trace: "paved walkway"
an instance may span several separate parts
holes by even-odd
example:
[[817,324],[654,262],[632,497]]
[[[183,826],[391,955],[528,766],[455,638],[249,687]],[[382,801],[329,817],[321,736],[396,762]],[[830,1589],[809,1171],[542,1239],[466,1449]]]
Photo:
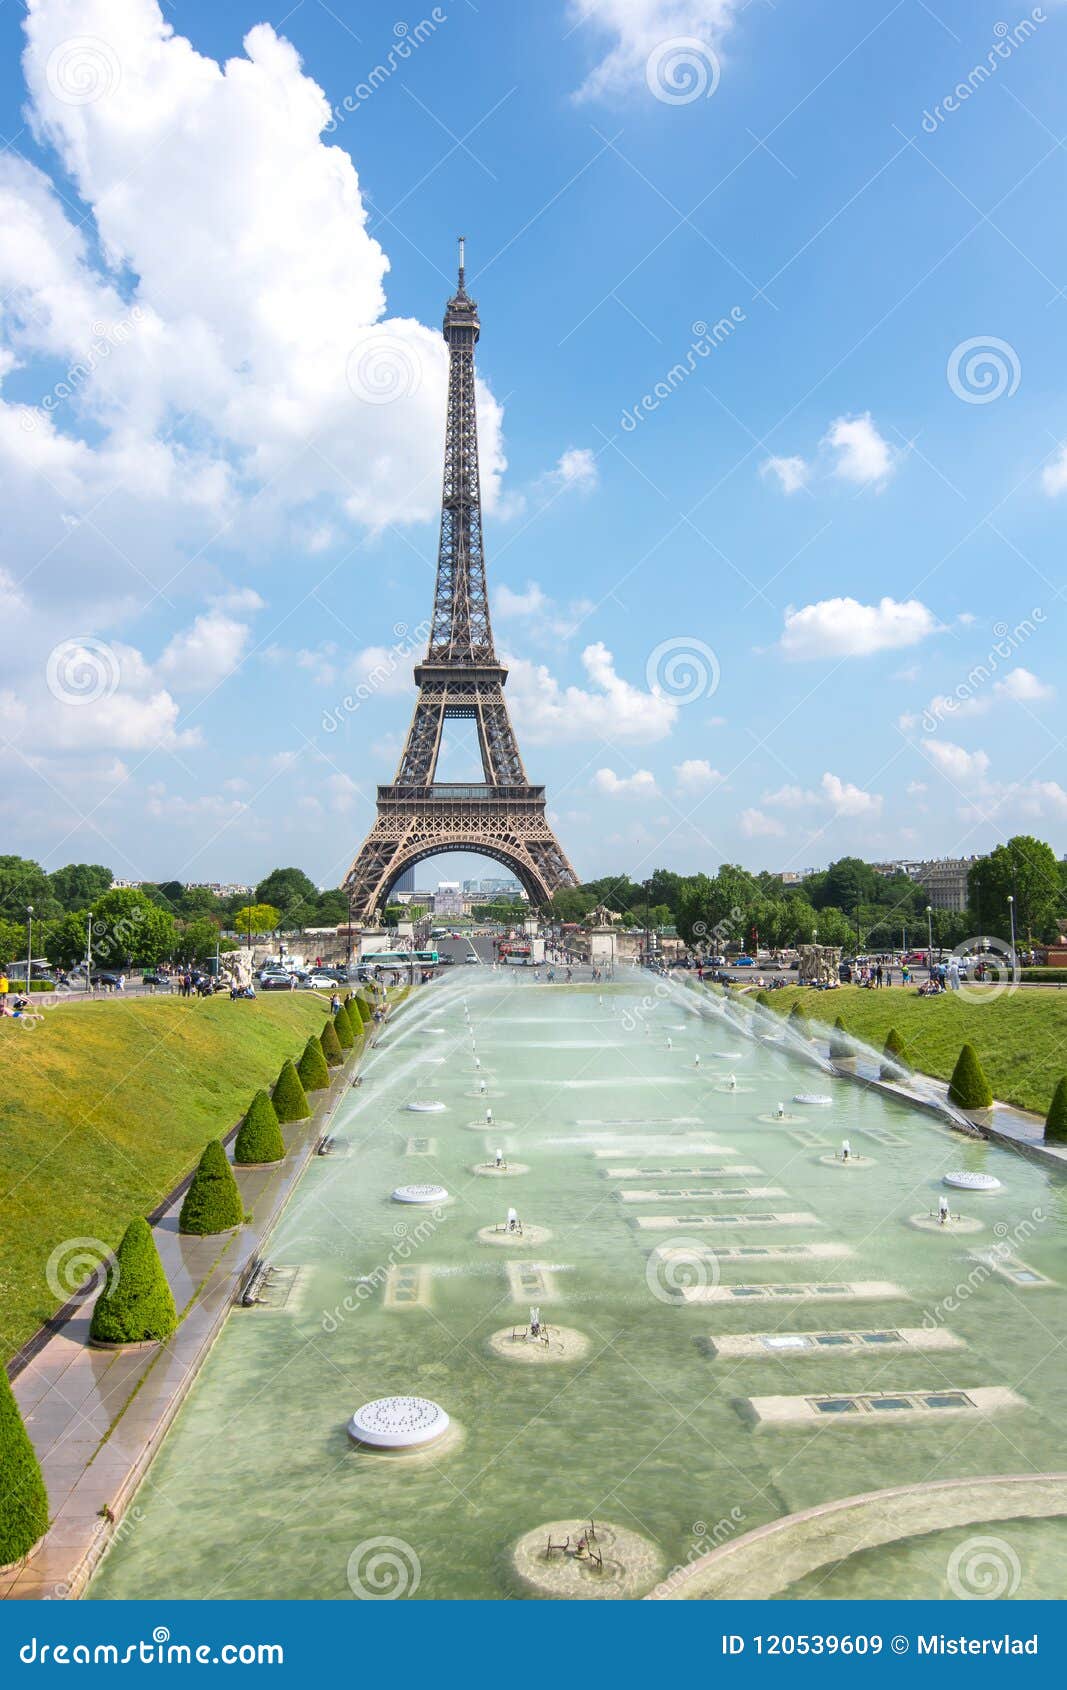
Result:
[[170,1341],[147,1349],[113,1352],[88,1347],[91,1301],[49,1339],[13,1382],[14,1393],[39,1457],[48,1491],[52,1525],[36,1551],[18,1571],[0,1576],[0,1598],[53,1599],[80,1595],[114,1530],[124,1530],[120,1517],[175,1416],[229,1310],[241,1276],[295,1188],[332,1113],[348,1090],[353,1064],[346,1061],[328,1092],[318,1093],[311,1119],[283,1128],[288,1153],[284,1161],[268,1169],[234,1169],[252,1222],[229,1236],[189,1237],[177,1232],[182,1197],[175,1198],[153,1229],[179,1312],[192,1304]]

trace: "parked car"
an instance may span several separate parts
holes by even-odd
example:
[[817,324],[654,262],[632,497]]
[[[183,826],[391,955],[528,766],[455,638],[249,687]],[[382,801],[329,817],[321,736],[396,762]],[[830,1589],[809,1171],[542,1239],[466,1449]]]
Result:
[[290,980],[288,973],[274,971],[260,975],[260,990],[265,991],[287,991],[291,989]]
[[751,967],[755,966],[753,957],[743,954],[735,959],[734,966],[741,967]]
[[166,990],[170,988],[171,982],[170,977],[155,970],[147,970],[142,975],[142,984],[146,986],[162,987]]
[[335,975],[318,970],[314,970],[308,975],[304,983],[311,989],[333,991],[338,983]]

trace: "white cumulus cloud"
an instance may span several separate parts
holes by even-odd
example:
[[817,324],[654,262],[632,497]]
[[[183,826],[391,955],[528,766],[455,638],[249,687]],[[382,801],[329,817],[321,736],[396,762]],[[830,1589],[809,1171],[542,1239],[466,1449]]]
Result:
[[667,41],[686,39],[705,49],[700,61],[706,63],[706,53],[717,49],[737,10],[741,0],[570,0],[569,11],[575,25],[588,25],[591,31],[609,37],[608,51],[585,78],[575,97],[580,100],[623,94],[636,89],[647,89],[648,60]]
[[616,673],[613,655],[600,641],[583,650],[581,662],[592,685],[586,689],[571,684],[563,688],[546,666],[513,656],[506,659],[510,672],[507,693],[520,742],[543,743],[597,739],[619,742],[651,743],[666,737],[675,723],[678,707],[673,700],[634,686]]
[[887,595],[875,605],[864,604],[850,597],[831,598],[799,608],[787,607],[780,649],[786,657],[796,660],[831,659],[862,656],[913,645],[937,631],[939,624],[931,611],[918,600],[896,601]]
[[612,769],[604,767],[595,772],[592,784],[596,791],[610,798],[624,798],[650,796],[658,793],[654,775],[648,770],[638,770],[628,776],[618,776]]
[[778,837],[785,835],[785,828],[781,821],[757,808],[747,808],[741,812],[740,823],[741,833],[747,838]]
[[721,783],[724,776],[705,759],[696,758],[685,760],[673,768],[679,792],[683,794],[695,795]]
[[805,488],[810,477],[810,466],[803,457],[796,455],[791,456],[771,456],[760,465],[760,474],[764,478],[771,474],[776,477],[783,492],[788,495]]
[[870,414],[866,412],[859,416],[840,416],[831,423],[823,442],[837,454],[832,472],[839,478],[858,485],[883,486],[895,470],[899,454],[880,433]]

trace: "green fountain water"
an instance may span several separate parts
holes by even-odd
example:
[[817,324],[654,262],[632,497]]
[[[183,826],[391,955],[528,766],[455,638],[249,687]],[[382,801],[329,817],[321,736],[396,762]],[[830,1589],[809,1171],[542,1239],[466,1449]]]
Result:
[[[615,987],[553,986],[486,970],[427,989],[398,1014],[335,1121],[337,1153],[312,1163],[266,1251],[288,1293],[278,1306],[234,1311],[139,1492],[130,1526],[110,1550],[90,1589],[91,1597],[350,1597],[367,1544],[397,1539],[408,1588],[427,1599],[529,1595],[512,1566],[516,1541],[553,1521],[608,1521],[651,1545],[641,1589],[721,1541],[825,1500],[940,1479],[1056,1470],[1061,1464],[1065,1317],[1062,1186],[1043,1168],[811,1068],[786,1051],[747,1039],[702,992],[654,986],[645,976]],[[913,1419],[893,1412],[816,1415],[793,1424],[756,1424],[749,1399],[885,1392],[945,1394],[1003,1386],[1023,1400],[1017,1407]],[[345,1426],[359,1405],[390,1394],[429,1396],[452,1417],[446,1439],[416,1455],[378,1455],[352,1445]],[[922,1330],[924,1323],[949,1329],[960,1347],[926,1352],[865,1345],[726,1357],[712,1346],[721,1335]],[[808,1300],[684,1302],[682,1285],[892,1282],[900,1291],[863,1303],[820,1293]],[[957,1167],[996,1174],[1002,1187],[988,1196],[954,1195],[953,1206],[983,1224],[973,1235],[918,1230],[912,1218],[936,1210],[943,1172]],[[518,1364],[490,1341],[526,1322],[532,1303],[548,1323],[587,1340],[571,1358]],[[927,1574],[911,1543],[869,1553],[862,1593],[913,1595]],[[983,1270],[970,1253],[1000,1245],[1048,1284]],[[448,1204],[422,1211],[392,1201],[395,1186],[427,1182],[447,1187]],[[502,1222],[510,1205],[542,1241],[481,1242],[479,1232]],[[1064,1545],[1061,1525],[997,1522],[998,1537]],[[846,1594],[847,1567],[791,1585],[787,1595]],[[847,1253],[824,1257],[727,1253],[830,1244]],[[529,1171],[507,1178],[474,1172],[499,1150]],[[845,1169],[824,1163],[846,1136],[865,1164]],[[831,1094],[829,1109],[790,1103],[803,1090]],[[411,1100],[443,1101],[443,1113],[410,1113]],[[744,1220],[766,1214],[807,1216],[789,1225]],[[767,1122],[781,1100],[794,1120]],[[672,1194],[624,1201],[623,1192]]]

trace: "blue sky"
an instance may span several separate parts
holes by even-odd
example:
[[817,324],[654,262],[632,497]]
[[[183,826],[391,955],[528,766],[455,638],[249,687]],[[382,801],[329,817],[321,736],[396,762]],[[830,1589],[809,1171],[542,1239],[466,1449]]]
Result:
[[[3,13],[1,469],[8,522],[0,558],[0,764],[8,845],[57,865],[86,857],[133,878],[253,879],[281,860],[336,884],[372,819],[374,783],[391,777],[413,703],[409,677],[432,594],[445,371],[438,329],[461,230],[483,326],[479,355],[487,548],[498,645],[513,666],[508,692],[529,775],[547,784],[553,822],[578,871],[814,866],[849,851],[875,858],[980,852],[1020,829],[1067,849],[1058,670],[1067,449],[1063,113],[1067,11],[960,0],[854,6],[839,0],[601,0],[601,4],[451,4],[399,14],[394,4],[167,6],[134,0],[42,0]],[[457,737],[442,775],[471,773],[470,746]]]

